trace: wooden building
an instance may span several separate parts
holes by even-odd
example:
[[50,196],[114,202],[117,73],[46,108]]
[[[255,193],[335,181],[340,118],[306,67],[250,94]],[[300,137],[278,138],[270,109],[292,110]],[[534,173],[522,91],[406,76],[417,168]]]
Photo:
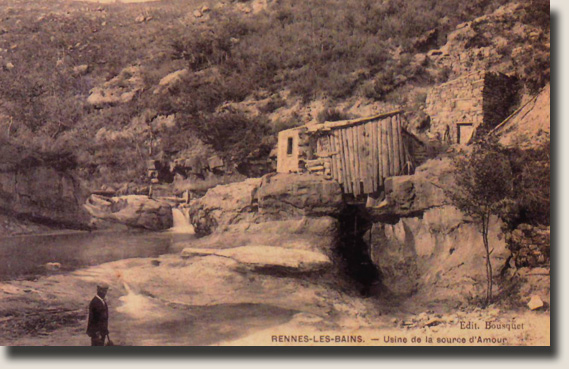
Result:
[[277,173],[300,173],[304,172],[320,174],[337,181],[342,186],[344,193],[356,196],[381,192],[386,177],[409,174],[412,169],[411,160],[402,126],[402,110],[365,118],[308,125],[297,127],[280,132],[278,138]]

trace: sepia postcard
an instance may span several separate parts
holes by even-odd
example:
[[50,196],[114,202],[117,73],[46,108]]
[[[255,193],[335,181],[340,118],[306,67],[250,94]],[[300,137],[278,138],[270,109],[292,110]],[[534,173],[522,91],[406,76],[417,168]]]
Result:
[[550,4],[544,0],[0,0],[0,346],[550,346]]

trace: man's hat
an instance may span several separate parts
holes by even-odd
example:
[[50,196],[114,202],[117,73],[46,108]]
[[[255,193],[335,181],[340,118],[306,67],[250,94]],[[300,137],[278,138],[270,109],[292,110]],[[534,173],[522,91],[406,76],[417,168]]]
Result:
[[108,291],[109,287],[109,284],[105,282],[100,282],[97,284],[97,288],[100,289],[107,289]]

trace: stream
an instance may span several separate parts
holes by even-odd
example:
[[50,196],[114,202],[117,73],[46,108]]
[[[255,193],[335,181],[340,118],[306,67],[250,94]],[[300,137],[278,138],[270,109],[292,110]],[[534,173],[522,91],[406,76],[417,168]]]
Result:
[[46,263],[61,263],[60,272],[69,272],[80,268],[128,258],[145,257],[156,257],[160,255],[180,251],[175,249],[174,244],[180,242],[189,241],[194,238],[193,234],[166,232],[74,232],[8,237],[0,238],[0,280],[28,279],[47,274]]

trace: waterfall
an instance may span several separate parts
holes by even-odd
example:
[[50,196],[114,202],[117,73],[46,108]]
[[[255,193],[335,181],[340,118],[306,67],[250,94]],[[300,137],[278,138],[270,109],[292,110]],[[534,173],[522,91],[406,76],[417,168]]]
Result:
[[173,226],[170,231],[178,233],[189,233],[194,234],[194,228],[189,222],[189,215],[184,214],[183,210],[178,208],[172,208]]

